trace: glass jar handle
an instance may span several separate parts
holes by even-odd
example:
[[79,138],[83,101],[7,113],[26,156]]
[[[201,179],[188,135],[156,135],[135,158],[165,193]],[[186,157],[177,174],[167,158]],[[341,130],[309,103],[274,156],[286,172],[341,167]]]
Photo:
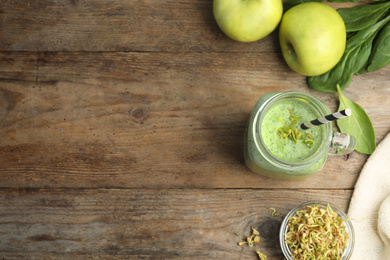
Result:
[[353,136],[346,134],[337,132],[333,132],[333,138],[332,136],[331,146],[329,151],[328,154],[333,155],[343,155],[351,153],[355,148],[356,144],[356,140]]

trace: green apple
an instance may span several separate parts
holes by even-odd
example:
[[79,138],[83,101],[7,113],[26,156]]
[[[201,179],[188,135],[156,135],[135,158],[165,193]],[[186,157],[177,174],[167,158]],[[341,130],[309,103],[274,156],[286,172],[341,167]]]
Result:
[[270,34],[270,33],[276,29],[281,19],[283,11],[282,0],[213,0],[213,11],[216,22],[222,31],[229,37],[234,40],[242,42],[251,42],[259,40]]
[[344,53],[346,42],[346,31],[344,21],[335,9],[323,3],[315,2],[307,2],[293,7],[284,14],[281,21],[279,31],[279,38],[282,54],[289,67],[293,70],[303,75],[310,76],[314,76],[322,74],[333,68],[338,62]]

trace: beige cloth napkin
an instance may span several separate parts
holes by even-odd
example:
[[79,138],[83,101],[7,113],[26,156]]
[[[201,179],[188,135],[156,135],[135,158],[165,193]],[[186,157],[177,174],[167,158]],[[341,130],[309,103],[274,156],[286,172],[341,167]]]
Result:
[[355,232],[355,245],[351,260],[390,260],[390,132],[381,143],[377,147],[373,154],[369,157],[361,172],[355,187],[354,192],[349,207],[348,214],[349,218],[353,219],[352,222]]

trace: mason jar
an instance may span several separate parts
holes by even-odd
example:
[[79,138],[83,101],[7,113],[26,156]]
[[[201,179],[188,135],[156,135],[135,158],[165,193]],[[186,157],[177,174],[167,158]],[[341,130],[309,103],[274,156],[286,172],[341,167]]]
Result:
[[[300,124],[331,114],[330,108],[324,102],[309,94],[303,92],[293,91],[286,92],[281,92],[267,93],[260,98],[255,105],[250,117],[244,141],[244,155],[246,164],[249,169],[257,173],[271,177],[291,180],[302,179],[311,175],[321,170],[325,163],[328,155],[342,155],[347,154],[353,151],[357,142],[354,137],[349,135],[333,131],[332,123],[327,123],[305,130],[299,128]],[[293,138],[281,137],[282,128],[292,124],[291,119],[293,115],[296,120],[298,130],[293,130],[300,134],[300,138],[294,143]],[[311,141],[311,146],[305,144],[305,142],[310,143]]]

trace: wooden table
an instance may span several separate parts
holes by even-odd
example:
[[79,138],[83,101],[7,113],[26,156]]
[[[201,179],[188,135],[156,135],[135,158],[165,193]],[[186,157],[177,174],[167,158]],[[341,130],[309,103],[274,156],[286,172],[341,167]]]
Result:
[[[307,200],[322,199],[333,203],[347,210],[356,180],[368,156],[354,152],[347,161],[342,157],[329,157],[326,165],[319,173],[303,181],[283,181],[263,177],[248,170],[243,161],[243,136],[248,118],[257,99],[267,92],[293,90],[304,91],[322,99],[336,112],[338,105],[337,94],[312,91],[306,83],[306,78],[291,71],[283,60],[279,48],[277,32],[255,43],[241,43],[230,40],[220,31],[213,18],[211,0],[155,1],[143,0],[41,1],[1,0],[0,5],[0,236],[0,259],[170,259],[257,259],[255,249],[259,249],[273,259],[283,259],[278,240],[278,230],[284,215],[296,205]],[[390,66],[355,78],[344,94],[364,108],[372,120],[378,144],[390,130]],[[251,227],[259,229],[263,244],[255,248],[236,245],[251,234]],[[282,213],[278,216],[271,216],[271,206]],[[332,4],[336,8],[358,4]]]

